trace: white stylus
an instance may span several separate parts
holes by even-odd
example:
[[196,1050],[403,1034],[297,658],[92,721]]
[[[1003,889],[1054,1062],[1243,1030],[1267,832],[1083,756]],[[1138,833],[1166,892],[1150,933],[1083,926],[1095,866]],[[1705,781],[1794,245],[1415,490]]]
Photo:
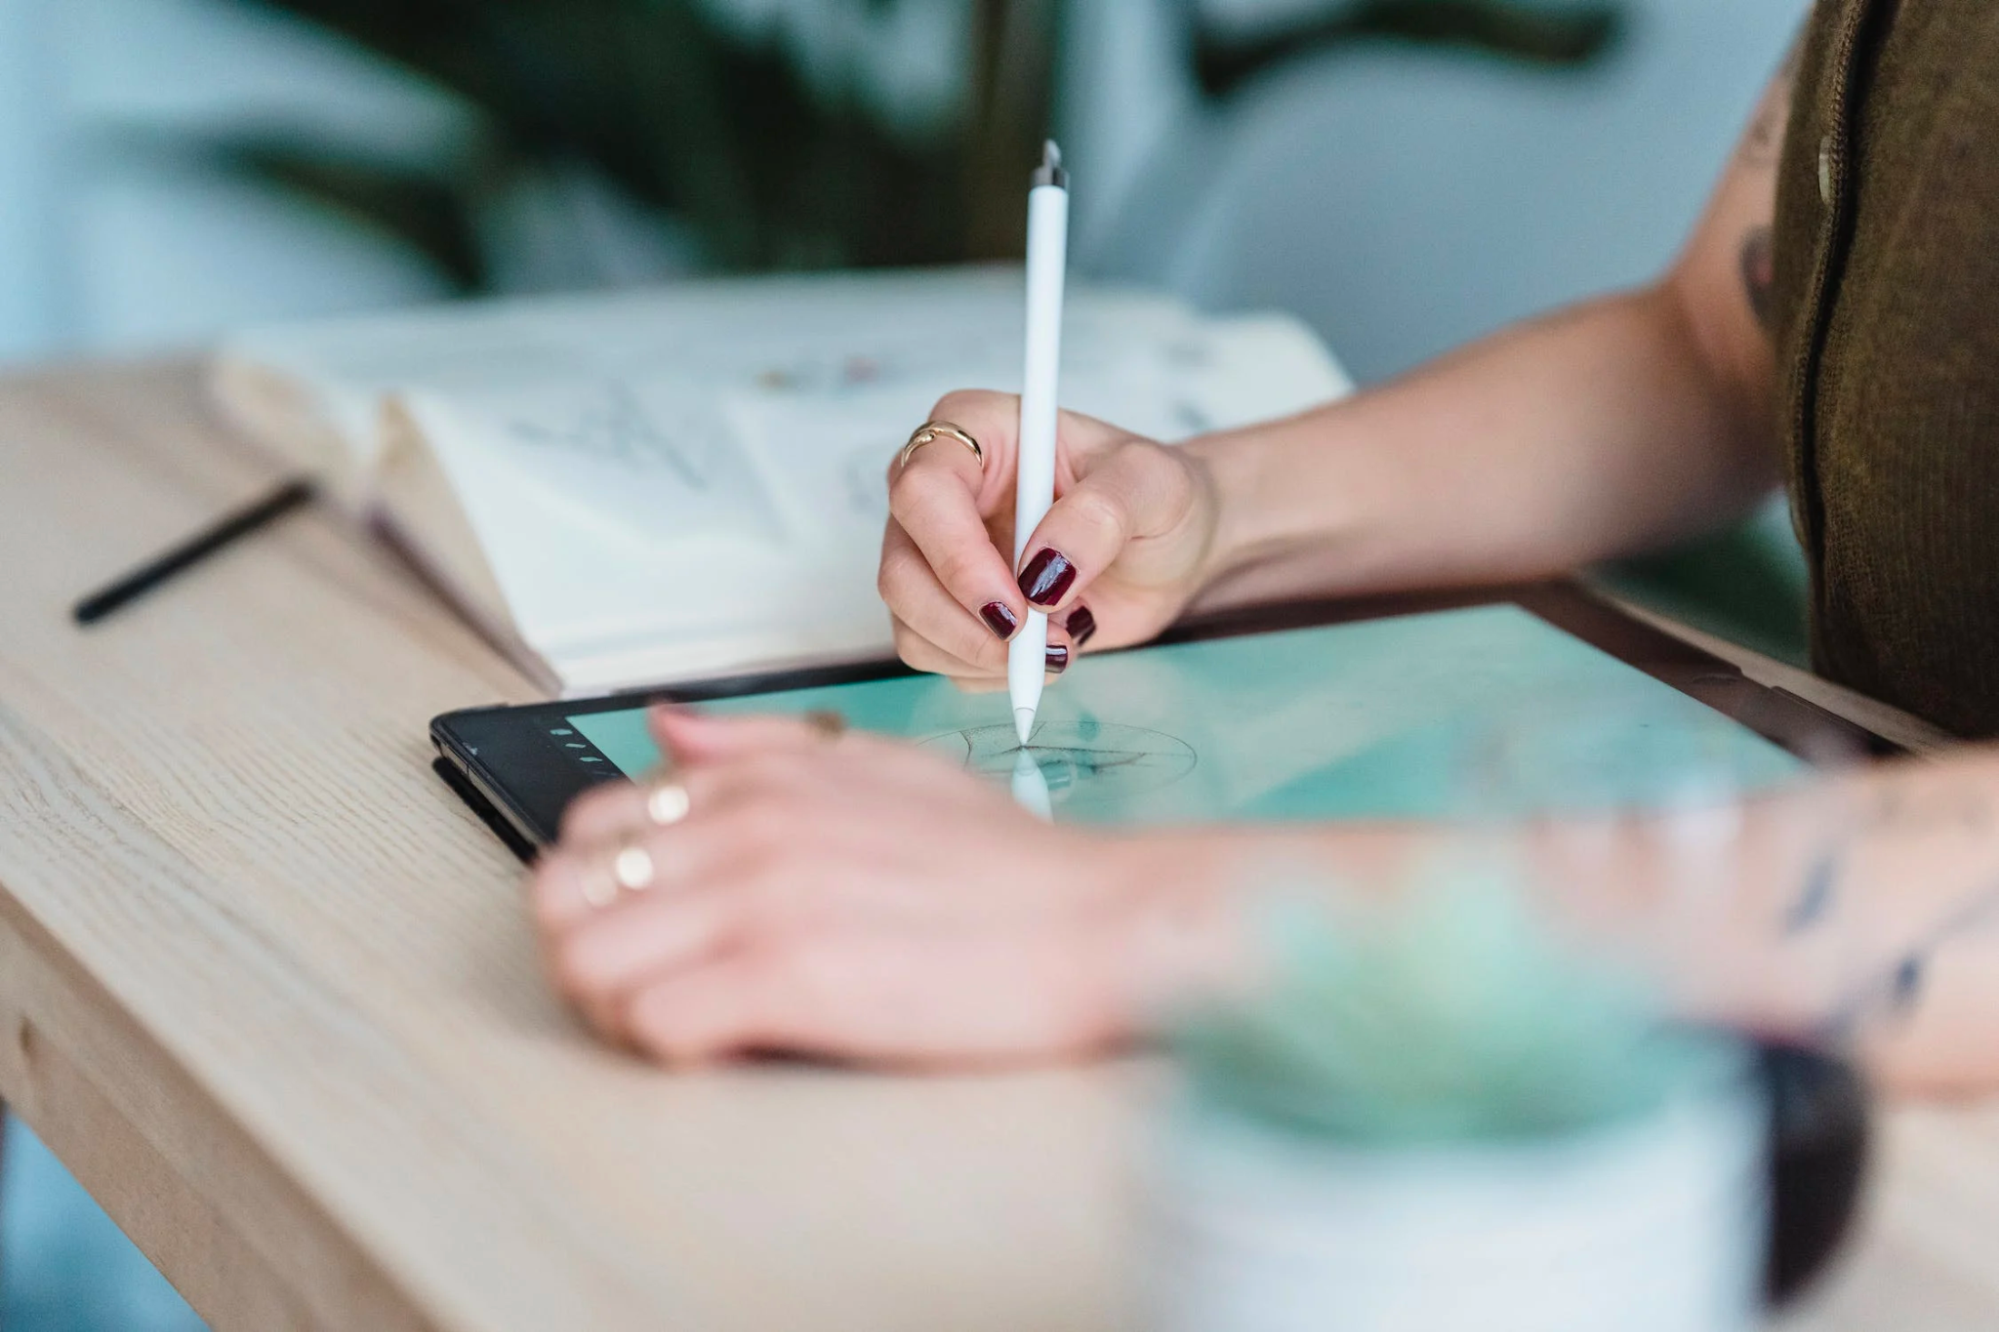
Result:
[[[1056,143],[1048,140],[1029,195],[1026,276],[1025,368],[1018,434],[1014,564],[1017,574],[1027,553],[1026,543],[1053,503],[1057,424],[1057,391],[1065,269],[1068,204],[1067,179]],[[1030,606],[1025,623],[1008,647],[1008,689],[1020,745],[1027,745],[1041,697],[1047,665],[1047,614]]]

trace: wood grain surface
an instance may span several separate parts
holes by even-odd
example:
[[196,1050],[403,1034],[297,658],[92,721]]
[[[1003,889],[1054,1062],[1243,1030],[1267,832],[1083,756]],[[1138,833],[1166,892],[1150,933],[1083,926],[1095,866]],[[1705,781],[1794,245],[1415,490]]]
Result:
[[[1126,1320],[1126,1182],[1142,1075],[1132,1064],[998,1076],[892,1079],[783,1064],[669,1077],[592,1043],[548,997],[522,907],[519,866],[429,772],[425,723],[447,708],[534,697],[530,687],[385,555],[324,513],[293,518],[87,632],[67,617],[75,596],[270,484],[271,464],[213,423],[186,362],[50,370],[0,381],[0,1089],[201,1312],[216,1323],[255,1326],[1093,1326]],[[1798,1317],[1806,1322],[1922,1325],[1999,1322],[1999,1111],[1916,1108],[1894,1115],[1867,1231],[1851,1261]]]

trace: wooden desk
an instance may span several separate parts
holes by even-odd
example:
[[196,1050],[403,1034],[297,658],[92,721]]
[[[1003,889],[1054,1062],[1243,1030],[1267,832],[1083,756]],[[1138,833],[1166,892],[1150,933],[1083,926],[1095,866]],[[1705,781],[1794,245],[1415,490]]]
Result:
[[[1099,1325],[1122,1317],[1121,1163],[1126,1159],[1134,1071],[1124,1068],[900,1081],[787,1066],[668,1078],[591,1043],[548,997],[521,905],[519,867],[428,771],[424,722],[453,705],[531,698],[530,688],[388,560],[319,515],[292,521],[85,634],[67,619],[74,595],[268,483],[268,466],[210,422],[187,365],[53,371],[0,382],[0,1090],[197,1307],[219,1325]],[[1874,1325],[1999,1321],[1999,1112],[1915,1110],[1893,1116],[1871,1225],[1856,1256],[1807,1316]]]

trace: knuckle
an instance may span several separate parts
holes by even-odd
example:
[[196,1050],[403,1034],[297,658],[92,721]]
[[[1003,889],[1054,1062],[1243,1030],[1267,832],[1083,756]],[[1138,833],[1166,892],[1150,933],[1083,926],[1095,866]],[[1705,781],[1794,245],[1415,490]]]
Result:
[[1196,487],[1194,471],[1185,458],[1149,441],[1133,441],[1125,447],[1126,466],[1136,486],[1146,499],[1146,509],[1179,517],[1193,501]]
[[907,508],[913,489],[922,485],[923,472],[914,465],[917,455],[913,456],[909,464],[895,469],[889,483],[889,498],[891,511],[898,516]]
[[980,626],[968,624],[964,627],[959,653],[964,665],[985,673],[1004,673],[1007,659],[1007,646]]
[[1003,673],[1005,646],[982,627],[964,618],[955,618],[951,624],[917,629],[905,624],[897,624],[894,641],[899,658],[914,669],[960,679],[968,675]]
[[877,589],[880,596],[893,610],[897,605],[898,594],[910,584],[916,562],[919,558],[905,547],[884,552],[878,568]]
[[983,553],[961,548],[955,548],[942,554],[935,564],[934,571],[942,585],[962,600],[966,599],[977,584]]
[[1122,545],[1128,532],[1128,514],[1123,502],[1100,488],[1084,488],[1073,493],[1070,513],[1072,520],[1115,545]]
[[932,419],[956,421],[958,416],[982,416],[1000,407],[1013,396],[992,390],[962,389],[947,393],[933,404],[930,414]]
[[935,480],[931,469],[918,466],[919,454],[892,478],[889,486],[888,501],[891,516],[908,531],[913,541],[922,530],[925,517],[934,512],[935,502],[930,496]]
[[928,640],[902,624],[898,624],[894,632],[894,647],[899,658],[906,664],[919,670],[932,670],[930,663],[934,660]]
[[962,669],[962,664],[956,661],[925,636],[906,627],[897,631],[896,648],[899,657],[908,665],[918,670],[943,674],[953,674]]
[[892,514],[906,525],[913,519],[920,525],[923,519],[936,513],[949,503],[953,489],[962,493],[963,489],[943,468],[919,466],[924,454],[918,453],[891,483],[889,500]]

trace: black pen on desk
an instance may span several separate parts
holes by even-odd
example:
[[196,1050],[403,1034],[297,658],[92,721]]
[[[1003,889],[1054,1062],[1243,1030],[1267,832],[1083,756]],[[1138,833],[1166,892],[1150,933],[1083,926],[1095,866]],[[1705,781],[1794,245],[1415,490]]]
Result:
[[80,600],[73,609],[73,618],[78,625],[91,625],[180,573],[313,499],[316,490],[311,480],[297,477],[281,484],[267,496],[229,514],[216,523]]

